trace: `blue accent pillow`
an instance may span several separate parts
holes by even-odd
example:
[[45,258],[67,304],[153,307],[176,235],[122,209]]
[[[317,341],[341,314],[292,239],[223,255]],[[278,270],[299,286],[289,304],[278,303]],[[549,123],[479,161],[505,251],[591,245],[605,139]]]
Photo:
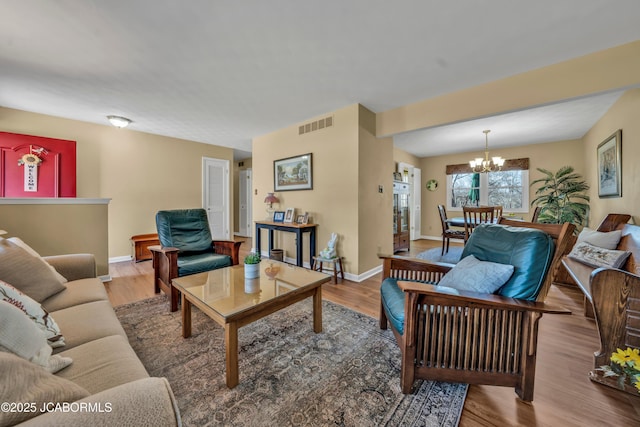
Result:
[[442,277],[437,286],[444,286],[464,291],[492,294],[505,284],[510,278],[514,271],[514,266],[510,265],[477,260],[476,256],[470,255],[461,260],[458,264]]

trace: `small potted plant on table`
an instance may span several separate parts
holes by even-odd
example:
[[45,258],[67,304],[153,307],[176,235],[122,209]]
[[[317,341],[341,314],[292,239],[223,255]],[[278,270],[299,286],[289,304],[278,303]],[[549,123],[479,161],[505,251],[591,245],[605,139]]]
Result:
[[260,268],[259,264],[261,260],[260,254],[256,252],[251,252],[245,257],[244,262],[244,267],[245,279],[251,279],[256,278],[260,276]]

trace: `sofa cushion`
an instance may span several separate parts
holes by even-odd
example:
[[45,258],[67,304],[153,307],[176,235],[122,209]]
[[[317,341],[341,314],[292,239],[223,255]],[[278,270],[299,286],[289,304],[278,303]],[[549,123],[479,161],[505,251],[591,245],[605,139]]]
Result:
[[59,310],[51,313],[55,318],[65,336],[66,342],[66,346],[61,349],[55,349],[55,353],[65,349],[69,349],[88,342],[113,335],[120,335],[126,338],[126,334],[118,320],[109,301],[96,301]]
[[91,341],[60,353],[60,355],[72,358],[75,362],[70,366],[57,374],[83,387],[93,394],[121,384],[150,376],[131,347],[126,337],[113,335]]
[[112,410],[98,413],[86,411],[80,412],[63,412],[47,413],[23,423],[20,427],[65,426],[149,426],[178,427],[183,425],[180,416],[178,406],[168,381],[164,378],[155,377],[137,380],[91,395],[78,401],[78,404],[86,403],[94,407],[98,406],[104,408],[110,403]]
[[477,260],[474,255],[469,255],[461,260],[450,271],[446,273],[438,283],[438,286],[444,286],[460,290],[492,294],[506,283],[514,272],[514,267],[510,265]]
[[64,338],[57,323],[49,313],[37,302],[9,284],[0,280],[0,299],[12,304],[24,312],[44,333],[49,345],[53,348],[64,346]]
[[601,267],[618,268],[622,267],[631,253],[630,251],[613,250],[607,249],[590,244],[586,242],[582,242],[575,245],[568,256],[570,258],[595,268]]
[[475,228],[463,250],[462,259],[472,254],[479,260],[511,265],[515,267],[512,277],[495,293],[503,296],[527,300],[535,300],[542,286],[547,271],[553,259],[555,245],[552,238],[548,234],[536,229],[492,224],[481,224]]
[[616,230],[609,232],[601,232],[585,227],[579,234],[576,240],[576,244],[584,242],[588,243],[594,246],[612,250],[616,248],[621,238],[622,232],[621,230]]
[[43,307],[51,312],[78,305],[90,302],[99,301],[108,301],[108,295],[104,285],[98,278],[91,278],[72,281],[65,283],[66,289],[46,299],[42,302]]
[[178,276],[181,277],[186,275],[198,273],[225,267],[232,266],[232,259],[227,255],[216,254],[211,251],[210,252],[195,254],[184,254],[179,256],[177,260],[178,270]]
[[159,211],[156,215],[156,223],[159,241],[163,247],[173,247],[177,248],[182,252],[200,252],[212,249],[212,239],[209,227],[206,210],[202,209],[183,209],[179,210],[171,210]]
[[49,345],[43,331],[21,310],[15,306],[5,301],[0,301],[0,351],[9,352],[28,361],[40,366],[50,372],[56,372],[73,362],[69,358],[58,356],[52,356],[52,349]]
[[19,238],[17,237],[13,237],[6,239],[9,241],[17,245],[22,248],[34,257],[38,259],[48,267],[51,270],[55,277],[59,279],[61,283],[67,282],[67,279],[54,268],[53,266],[46,262],[46,260],[36,251]]
[[5,239],[0,240],[0,279],[10,283],[35,300],[41,302],[48,297],[65,289],[63,282],[59,279],[43,260],[33,256],[25,250],[17,245]]
[[36,416],[40,414],[40,408],[45,404],[71,402],[89,396],[89,392],[78,385],[70,381],[52,374],[38,366],[10,353],[0,352],[0,395],[3,401],[25,404],[35,404],[37,410],[9,411],[0,411],[0,426],[11,426]]

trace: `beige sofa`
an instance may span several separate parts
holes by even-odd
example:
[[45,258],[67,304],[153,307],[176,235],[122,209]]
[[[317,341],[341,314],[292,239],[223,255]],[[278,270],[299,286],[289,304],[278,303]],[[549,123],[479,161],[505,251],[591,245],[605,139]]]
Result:
[[96,267],[93,255],[80,254],[49,257],[43,258],[67,279],[66,289],[42,301],[42,305],[58,324],[66,342],[65,346],[54,349],[54,353],[74,359],[71,365],[57,372],[56,376],[69,380],[87,390],[90,395],[76,402],[89,402],[100,405],[85,405],[88,411],[45,412],[18,425],[113,426],[180,426],[181,422],[178,408],[168,381],[164,378],[151,378],[129,344],[126,334],[119,322],[109,301],[104,285],[96,276]]

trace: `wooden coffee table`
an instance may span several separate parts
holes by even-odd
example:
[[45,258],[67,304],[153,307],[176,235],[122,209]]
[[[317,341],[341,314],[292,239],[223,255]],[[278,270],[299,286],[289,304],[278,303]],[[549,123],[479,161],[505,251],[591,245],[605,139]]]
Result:
[[260,264],[260,277],[256,279],[244,279],[244,265],[239,265],[173,279],[172,284],[182,295],[182,306],[183,338],[191,337],[191,306],[195,306],[224,328],[225,332],[226,367],[226,383],[229,388],[235,387],[239,382],[238,357],[238,329],[261,318],[309,297],[313,297],[313,328],[316,333],[322,332],[322,298],[321,285],[331,280],[329,275],[276,261],[263,260]]

